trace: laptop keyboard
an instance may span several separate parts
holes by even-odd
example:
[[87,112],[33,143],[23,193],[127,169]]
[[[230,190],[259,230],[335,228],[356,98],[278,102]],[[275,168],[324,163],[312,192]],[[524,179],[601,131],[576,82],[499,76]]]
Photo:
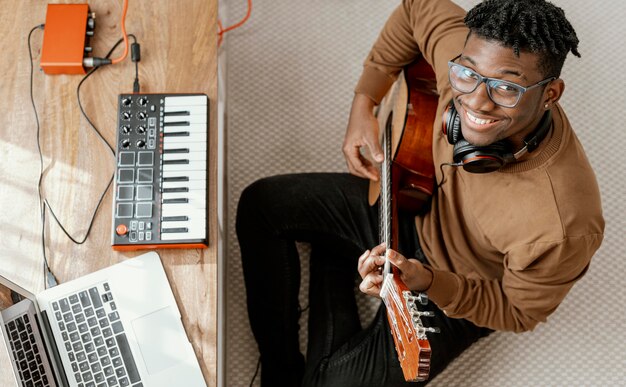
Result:
[[48,379],[46,375],[40,354],[40,350],[36,343],[32,325],[34,317],[28,314],[24,314],[9,321],[4,325],[8,334],[8,338],[16,363],[19,374],[18,377],[22,382],[22,386],[27,387],[38,386],[36,387],[50,386]]
[[53,311],[63,339],[63,344],[71,362],[71,368],[78,387],[99,387],[124,386],[142,387],[141,379],[131,352],[123,326],[108,283],[103,283],[52,302]]

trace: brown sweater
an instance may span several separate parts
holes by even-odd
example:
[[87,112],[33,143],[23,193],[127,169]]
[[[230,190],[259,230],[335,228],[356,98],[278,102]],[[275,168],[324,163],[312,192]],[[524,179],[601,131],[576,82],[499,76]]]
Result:
[[447,76],[447,62],[461,53],[468,31],[463,22],[465,10],[447,0],[404,0],[391,16],[366,59],[363,72],[355,91],[367,95],[378,104],[402,69],[420,54],[435,68],[440,99],[433,135],[433,153],[438,187],[429,213],[415,219],[422,247],[433,269],[434,278],[428,292],[432,300],[451,317],[468,319],[478,325],[494,329],[519,332],[533,329],[556,309],[573,285],[586,272],[591,258],[603,239],[604,224],[598,187],[594,174],[582,147],[561,107],[557,104],[553,109],[553,124],[551,132],[529,159],[507,165],[497,172],[485,174],[471,174],[459,168],[443,167],[443,176],[439,165],[452,161],[452,147],[440,130],[442,112],[452,96]]

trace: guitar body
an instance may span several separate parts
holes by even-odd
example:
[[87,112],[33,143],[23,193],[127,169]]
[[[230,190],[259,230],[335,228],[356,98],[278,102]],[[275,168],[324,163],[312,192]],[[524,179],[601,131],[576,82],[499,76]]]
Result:
[[425,209],[433,193],[435,176],[432,152],[433,126],[437,110],[438,96],[431,93],[430,89],[423,89],[429,84],[425,81],[432,78],[433,82],[435,75],[427,61],[422,60],[405,69],[404,76],[408,91],[408,101],[406,105],[405,124],[397,147],[395,151],[392,166],[392,197],[395,197],[400,210],[412,213],[420,213]]
[[[433,193],[435,176],[432,150],[433,126],[437,110],[438,98],[436,91],[435,75],[429,64],[424,60],[420,59],[407,67],[400,75],[398,79],[379,107],[378,114],[379,127],[382,133],[385,127],[391,125],[392,139],[392,182],[393,196],[400,210],[416,214],[424,212]],[[380,193],[380,185],[376,182],[370,182],[369,201],[370,205],[374,205]]]
[[[397,251],[398,247],[398,211],[418,214],[426,210],[434,189],[434,167],[432,153],[432,132],[437,108],[438,98],[435,89],[435,75],[429,64],[422,58],[406,68],[383,101],[378,111],[379,126],[383,137],[383,146],[386,159],[382,168],[381,184],[370,184],[369,200],[372,205],[381,197],[381,239],[386,242],[388,247]],[[432,312],[420,312],[416,305],[428,303],[425,294],[414,295],[401,279],[397,268],[391,267],[390,271],[386,272],[380,294],[386,306],[389,324],[404,377],[408,381],[423,381],[428,379],[430,367],[431,349],[425,332],[437,332],[437,328],[423,327],[421,316],[432,316]]]

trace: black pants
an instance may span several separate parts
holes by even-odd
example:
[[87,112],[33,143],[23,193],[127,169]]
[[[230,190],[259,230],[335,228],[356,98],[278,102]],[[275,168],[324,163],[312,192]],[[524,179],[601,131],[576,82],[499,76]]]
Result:
[[[244,190],[239,202],[236,225],[240,245],[250,322],[261,356],[261,383],[264,387],[287,386],[304,386],[371,387],[417,385],[404,382],[383,304],[369,327],[362,330],[354,297],[357,259],[364,251],[378,244],[378,208],[367,204],[368,181],[346,174],[297,174],[271,177],[257,181]],[[425,325],[439,327],[442,333],[428,334],[432,350],[431,379],[445,368],[448,363],[479,338],[488,334],[490,330],[477,327],[469,321],[449,318],[431,302],[425,308],[435,312],[435,317],[425,319]],[[299,310],[298,295],[300,284],[300,264],[295,241],[310,242],[312,247],[310,269],[308,344],[306,362],[299,349]],[[400,215],[399,251],[404,255],[427,262],[420,248],[413,217]]]

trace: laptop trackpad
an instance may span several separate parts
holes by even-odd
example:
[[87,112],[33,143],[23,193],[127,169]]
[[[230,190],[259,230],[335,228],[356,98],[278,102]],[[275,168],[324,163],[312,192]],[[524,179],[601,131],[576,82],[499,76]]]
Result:
[[188,341],[182,327],[180,319],[176,315],[169,306],[132,321],[133,329],[143,357],[148,373],[155,374],[180,362],[186,357]]

